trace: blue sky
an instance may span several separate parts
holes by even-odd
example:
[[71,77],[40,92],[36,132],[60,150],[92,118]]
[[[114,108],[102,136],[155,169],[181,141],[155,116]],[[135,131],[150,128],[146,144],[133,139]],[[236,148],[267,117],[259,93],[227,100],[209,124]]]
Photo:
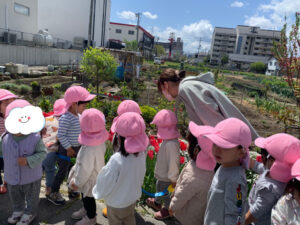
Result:
[[266,29],[275,29],[280,30],[284,21],[284,16],[287,16],[289,22],[294,21],[295,12],[300,12],[300,0],[250,0],[246,1],[224,0],[169,0],[111,0],[111,21],[125,23],[136,24],[134,13],[139,12],[143,13],[141,20],[141,25],[161,40],[166,41],[170,32],[175,32],[176,37],[181,37],[184,42],[184,50],[189,53],[196,52],[198,47],[200,36],[202,39],[202,50],[208,50],[210,47],[210,43],[214,27],[230,27],[234,28],[238,25],[248,25],[259,26]]

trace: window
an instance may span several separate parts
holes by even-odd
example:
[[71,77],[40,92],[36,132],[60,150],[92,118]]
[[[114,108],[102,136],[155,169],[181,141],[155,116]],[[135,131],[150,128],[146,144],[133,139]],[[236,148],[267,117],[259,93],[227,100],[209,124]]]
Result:
[[134,31],[130,30],[128,32],[129,35],[134,35]]
[[30,15],[30,8],[27,7],[23,5],[16,3],[14,5],[14,10],[15,12],[23,15],[28,16]]
[[116,29],[116,31],[114,32],[118,33],[122,33],[122,30],[120,29]]
[[272,66],[272,61],[268,64],[271,66]]

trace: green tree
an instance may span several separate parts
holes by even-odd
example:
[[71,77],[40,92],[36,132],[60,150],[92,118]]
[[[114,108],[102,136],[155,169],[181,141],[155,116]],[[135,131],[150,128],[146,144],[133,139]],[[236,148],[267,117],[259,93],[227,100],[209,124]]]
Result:
[[221,65],[223,66],[228,63],[229,59],[228,55],[223,55],[221,59]]
[[138,42],[136,40],[130,41],[125,40],[124,43],[125,41],[125,50],[130,51],[139,51]]
[[251,63],[250,68],[251,71],[259,73],[265,73],[266,67],[266,65],[262,62],[253,62],[255,63]]
[[99,84],[100,80],[105,80],[112,79],[117,67],[117,63],[115,59],[110,53],[109,51],[90,47],[90,48],[85,50],[82,58],[81,63],[80,61],[82,71],[84,72],[90,77],[96,81],[97,91],[97,95],[99,92]]
[[157,56],[161,56],[165,55],[165,50],[163,46],[155,44],[154,47],[154,51],[156,55]]

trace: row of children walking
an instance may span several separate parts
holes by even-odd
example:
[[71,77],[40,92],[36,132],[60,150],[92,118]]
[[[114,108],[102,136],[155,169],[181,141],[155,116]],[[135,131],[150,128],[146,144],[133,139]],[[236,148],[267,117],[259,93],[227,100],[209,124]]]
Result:
[[[3,133],[0,143],[0,153],[4,160],[4,176],[14,211],[8,219],[8,223],[20,225],[30,224],[37,215],[37,211],[43,167],[46,175],[46,198],[55,205],[64,204],[65,200],[59,192],[60,186],[68,174],[68,184],[71,190],[69,196],[71,198],[80,192],[82,199],[83,207],[70,216],[80,225],[96,224],[96,199],[104,199],[107,206],[107,217],[110,225],[120,224],[135,225],[135,205],[140,196],[146,170],[146,152],[149,142],[146,132],[146,126],[137,103],[130,100],[123,101],[118,108],[118,116],[114,119],[111,130],[114,134],[113,143],[114,153],[105,166],[104,156],[109,135],[105,127],[105,116],[97,109],[85,109],[88,102],[96,97],[80,86],[72,86],[65,92],[64,99],[60,99],[55,102],[52,116],[46,118],[46,123],[42,138],[37,132],[28,135]],[[147,205],[157,211],[154,218],[162,220],[174,216],[184,225],[209,224],[300,224],[300,141],[289,134],[277,134],[267,138],[257,138],[254,144],[262,150],[263,165],[249,158],[249,149],[252,139],[249,127],[239,119],[231,118],[223,120],[214,127],[197,125],[191,121],[189,125],[189,151],[190,160],[180,173],[179,164],[180,148],[178,140],[180,136],[176,126],[177,122],[176,116],[171,110],[160,110],[151,122],[157,126],[157,136],[163,140],[158,153],[155,169],[156,191],[163,192],[171,185],[176,189],[172,194],[147,199]],[[3,117],[0,121],[3,125],[4,120],[14,108],[20,108],[30,105],[27,101],[17,99],[18,97],[2,89],[0,93],[1,111]],[[245,171],[250,168],[261,175],[253,186],[247,199],[248,186]],[[69,172],[71,166],[70,157],[77,156],[76,163]],[[57,162],[58,168],[57,172],[55,166]],[[219,168],[215,167],[218,162]]]

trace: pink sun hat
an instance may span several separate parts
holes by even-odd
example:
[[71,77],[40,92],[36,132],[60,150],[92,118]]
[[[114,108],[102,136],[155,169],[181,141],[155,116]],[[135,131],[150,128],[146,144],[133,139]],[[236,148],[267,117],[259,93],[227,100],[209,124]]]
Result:
[[294,164],[297,159],[300,158],[300,140],[291,135],[284,133],[279,133],[266,138],[257,138],[255,141],[255,145],[261,148],[263,148],[267,150],[272,157],[273,157],[277,160],[282,161],[289,164]]
[[76,103],[80,101],[90,101],[95,98],[96,95],[92,94],[89,93],[84,87],[78,86],[70,86],[66,91],[64,95],[64,99],[66,103],[66,112],[72,104],[72,103]]
[[54,111],[53,115],[55,116],[59,116],[63,115],[66,111],[66,103],[64,99],[60,99],[56,100],[53,106],[53,113]]
[[17,108],[23,108],[27,106],[32,105],[27,101],[22,99],[19,99],[15,100],[9,104],[6,108],[5,117],[9,117],[8,116],[12,109]]
[[291,171],[292,167],[291,165],[281,161],[275,160],[271,168],[270,169],[270,176],[274,179],[281,182],[286,183],[290,180],[292,179]]
[[8,99],[14,98],[18,98],[18,96],[5,89],[0,89],[0,102]]
[[142,117],[142,116],[137,113],[131,112],[127,112],[122,114],[119,118],[116,123],[115,132],[119,134],[121,136],[125,138],[125,149],[128,153],[132,153],[143,152],[145,151],[149,143],[149,139],[146,134],[145,132],[146,128],[145,123]]
[[83,145],[90,146],[96,146],[101,144],[108,140],[109,134],[106,130],[105,125],[105,118],[103,113],[96,109],[92,108],[90,109],[84,110],[80,118],[80,122],[81,132],[78,138],[78,142]]
[[114,134],[115,130],[115,126],[117,121],[119,117],[120,116],[124,113],[129,112],[134,112],[139,114],[143,114],[142,113],[139,106],[135,101],[131,100],[123,100],[119,105],[117,111],[118,116],[114,118],[112,123],[111,130]]
[[294,164],[292,167],[291,173],[292,177],[298,180],[299,182],[300,180],[300,157]]
[[180,134],[177,128],[177,119],[175,113],[170,110],[162,109],[164,110],[160,110],[155,116],[151,124],[155,124],[157,127],[157,137],[163,140],[167,140],[179,138],[180,136]]
[[212,149],[213,142],[207,138],[200,136],[206,133],[204,132],[208,132],[212,130],[212,127],[206,126],[199,126],[193,122],[191,121],[189,124],[189,129],[192,134],[192,135],[196,137],[198,141],[198,145],[200,146],[201,150],[198,154],[196,160],[196,166],[201,169],[209,171],[213,171],[216,165],[216,162],[212,154],[211,148]]

